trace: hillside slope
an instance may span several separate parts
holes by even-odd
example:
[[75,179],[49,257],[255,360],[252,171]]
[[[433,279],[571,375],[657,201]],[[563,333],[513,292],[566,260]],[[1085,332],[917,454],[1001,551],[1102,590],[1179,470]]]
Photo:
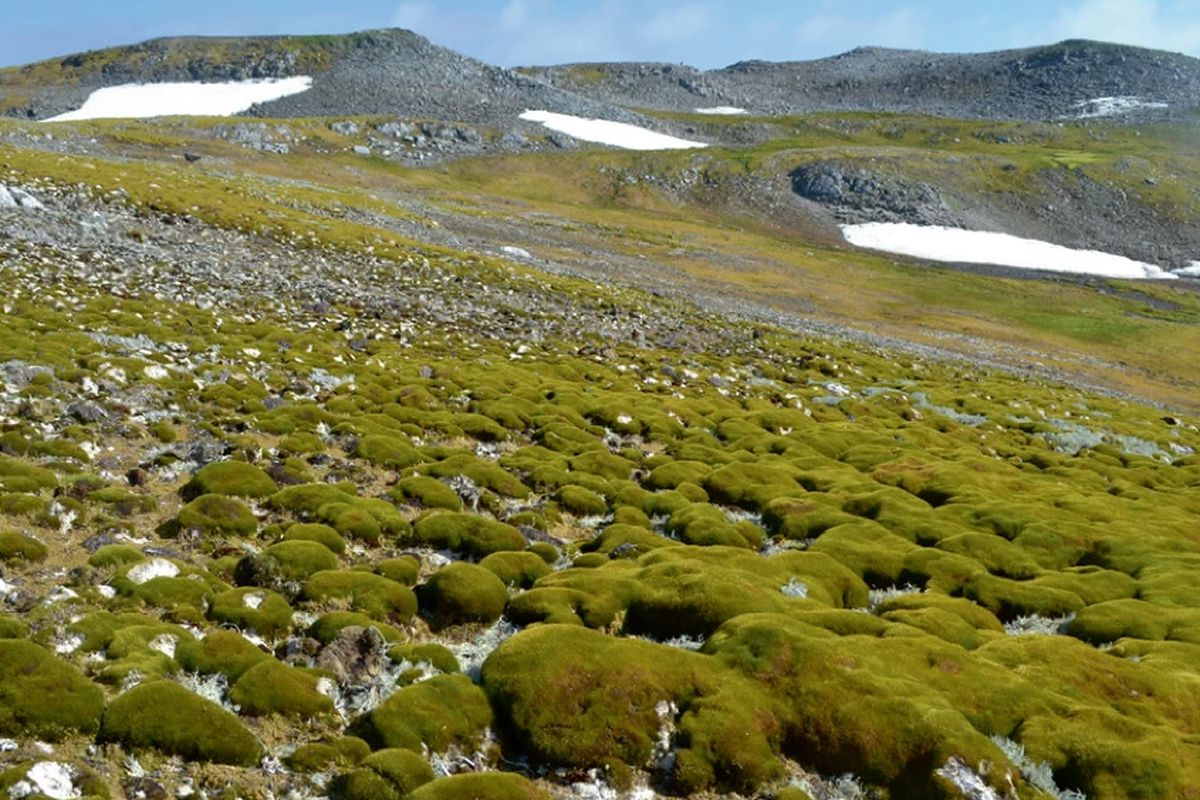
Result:
[[[296,797],[378,800],[461,798],[713,797],[837,798],[1188,797],[1200,782],[1199,419],[1063,383],[1065,372],[991,363],[1063,358],[1060,345],[1096,374],[1137,378],[1096,354],[1155,361],[1159,381],[1194,401],[1199,299],[1176,287],[1024,281],[958,273],[851,251],[833,241],[624,181],[704,154],[656,156],[602,151],[466,160],[420,171],[355,154],[327,121],[271,121],[303,135],[288,154],[265,154],[211,134],[229,121],[56,125],[3,122],[0,177],[23,201],[0,211],[0,562],[0,787],[10,795]],[[935,345],[853,333],[852,323],[923,328]],[[805,322],[800,304],[842,303],[842,327]],[[971,322],[997,334],[982,345],[964,333]]]
[[[1106,113],[1143,118],[1184,117],[1200,106],[1200,60],[1187,56],[1122,45],[1076,40],[1048,46],[975,54],[946,54],[865,47],[822,60],[788,62],[744,61],[719,70],[702,71],[683,65],[625,63],[568,65],[522,69],[564,89],[622,106],[680,111],[719,106],[740,107],[757,114],[787,114],[829,110],[895,111],[963,118],[1042,120]],[[1100,103],[1100,98],[1125,98],[1128,102]]]
[[228,38],[190,37],[159,39],[131,46],[95,51],[0,71],[0,111],[9,116],[43,119],[78,107],[92,90],[118,84],[187,81],[205,82],[303,75],[314,76],[313,88],[304,93],[257,107],[250,113],[270,117],[403,113],[412,116],[464,122],[510,121],[527,108],[631,120],[631,113],[551,86],[538,80],[472,59],[433,44],[409,30],[387,29],[337,36],[289,36]]

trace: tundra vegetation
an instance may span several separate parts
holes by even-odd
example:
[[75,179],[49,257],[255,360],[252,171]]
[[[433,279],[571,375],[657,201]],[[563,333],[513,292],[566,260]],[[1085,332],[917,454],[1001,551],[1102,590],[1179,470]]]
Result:
[[[584,179],[551,202],[550,175],[577,176],[631,157],[610,152],[465,163],[419,172],[333,153],[324,122],[288,121],[311,137],[291,156],[252,158],[192,121],[46,128],[67,143],[95,136],[90,155],[35,150],[21,124],[5,123],[1,178],[40,194],[51,227],[105,213],[119,233],[99,244],[58,247],[27,233],[0,247],[0,596],[0,786],[16,797],[51,765],[71,778],[74,796],[113,797],[150,778],[180,797],[326,796],[351,800],[571,797],[583,783],[684,795],[720,792],[767,798],[1184,798],[1200,788],[1200,433],[1191,415],[1026,372],[712,313],[674,298],[547,273],[402,237],[394,196],[407,191],[485,218],[506,193],[531,214],[556,208],[555,225],[611,225],[612,248],[747,247],[754,259],[795,245],[755,224],[708,229],[648,189],[617,205],[590,196]],[[971,335],[1012,323],[1015,339],[1070,344],[1090,378],[1171,400],[1193,390],[1198,301],[1183,288],[1022,281],[915,267],[815,244],[804,287],[845,268],[841,293],[862,289],[868,317],[924,298],[932,330],[972,317]],[[856,119],[793,121],[793,137],[715,157],[755,168],[793,151],[884,139],[888,147],[928,147],[929,158],[990,147],[982,137],[954,143],[918,119],[898,119],[896,135]],[[1044,130],[1010,154],[1021,170],[1098,168],[1129,133]],[[1116,352],[1162,356],[1144,371],[1109,369],[1101,361]],[[198,267],[197,252],[246,259],[241,273]],[[770,274],[708,275],[768,292]],[[206,155],[192,169],[172,158],[186,141]],[[1194,198],[1163,194],[1164,213],[1189,213]],[[980,181],[1010,180],[980,153]],[[662,155],[655,169],[672,170],[693,156]],[[679,255],[680,275],[701,269]]]

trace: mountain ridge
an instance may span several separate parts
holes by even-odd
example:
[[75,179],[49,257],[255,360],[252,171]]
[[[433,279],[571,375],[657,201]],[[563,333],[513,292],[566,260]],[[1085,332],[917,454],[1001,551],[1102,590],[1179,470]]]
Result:
[[464,121],[491,121],[522,106],[630,120],[630,109],[685,111],[721,103],[765,115],[852,110],[921,113],[961,118],[1041,120],[1077,117],[1087,112],[1086,102],[1108,98],[1128,100],[1115,116],[1142,119],[1184,118],[1200,107],[1200,60],[1183,54],[1113,43],[1076,39],[1032,47],[976,53],[946,53],[864,46],[826,58],[787,61],[743,60],[714,70],[657,62],[595,62],[504,68],[458,53],[404,28],[386,28],[337,35],[205,36],[165,37],[0,69],[0,114],[39,120],[78,106],[91,90],[122,83],[226,80],[314,75],[314,91],[246,112],[257,116],[352,115],[408,111]]

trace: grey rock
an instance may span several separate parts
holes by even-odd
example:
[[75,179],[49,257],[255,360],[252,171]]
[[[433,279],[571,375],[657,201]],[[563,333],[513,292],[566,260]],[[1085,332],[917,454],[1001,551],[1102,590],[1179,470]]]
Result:
[[903,222],[932,225],[955,225],[958,221],[948,209],[938,189],[928,184],[914,183],[878,172],[833,161],[822,161],[803,165],[790,174],[794,191],[800,196],[831,208],[839,220],[845,222],[876,221]]
[[390,663],[386,655],[387,644],[379,630],[374,627],[349,626],[342,629],[330,643],[321,649],[315,660],[315,666],[333,673],[340,685],[366,685],[385,672]]
[[71,403],[67,408],[67,413],[80,422],[87,424],[97,423],[108,419],[109,415],[107,411],[94,402],[83,400]]
[[127,777],[121,784],[126,800],[166,800],[170,795],[162,784],[148,777]]

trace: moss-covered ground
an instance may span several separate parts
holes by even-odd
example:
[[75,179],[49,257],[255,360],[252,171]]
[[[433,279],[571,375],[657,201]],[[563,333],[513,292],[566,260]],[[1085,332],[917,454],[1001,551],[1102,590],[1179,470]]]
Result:
[[[42,740],[117,796],[131,759],[167,784],[223,796],[542,797],[584,779],[682,794],[726,792],[765,797],[820,796],[838,775],[882,798],[963,798],[964,774],[1003,797],[1188,798],[1200,791],[1200,439],[1196,418],[1056,382],[714,316],[677,301],[518,268],[401,239],[380,227],[324,216],[370,190],[334,156],[327,197],[305,207],[280,173],[316,169],[305,154],[239,177],[246,156],[214,148],[215,166],[188,172],[155,159],[54,156],[6,147],[6,168],[44,188],[88,183],[92,199],[121,186],[155,238],[165,224],[192,226],[196,240],[231,233],[277,255],[278,292],[219,293],[203,280],[173,294],[151,274],[113,290],[114,260],[90,273],[49,246],[6,253],[0,331],[0,701],[0,735],[15,741],[3,764],[26,771]],[[1024,292],[989,311],[989,326],[1063,302],[1095,300],[1082,288],[936,272],[934,283]],[[341,273],[394,305],[300,302],[285,283],[319,257],[365,267]],[[1181,335],[1148,386],[1170,375],[1190,391],[1182,360],[1196,334],[1184,297],[1129,352]],[[411,176],[378,166],[392,188],[463,196],[480,165]],[[856,292],[854,271],[889,276],[891,293],[916,273],[863,258],[837,291]],[[638,335],[607,326],[614,313],[638,313],[646,326]],[[443,288],[405,299],[406,282],[432,273]],[[1123,299],[1090,306],[1106,319],[1124,319]],[[513,297],[558,298],[528,316]],[[709,230],[736,245],[759,232]],[[461,293],[472,279],[493,287],[486,296]],[[95,125],[108,144],[126,127]]]

